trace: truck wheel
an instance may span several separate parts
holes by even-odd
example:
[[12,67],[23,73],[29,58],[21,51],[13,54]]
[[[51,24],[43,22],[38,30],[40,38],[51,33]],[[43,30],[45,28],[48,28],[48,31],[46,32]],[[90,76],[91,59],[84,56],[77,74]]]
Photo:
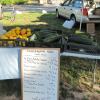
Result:
[[76,17],[73,15],[71,15],[70,20],[71,20],[75,21],[73,22],[76,23]]

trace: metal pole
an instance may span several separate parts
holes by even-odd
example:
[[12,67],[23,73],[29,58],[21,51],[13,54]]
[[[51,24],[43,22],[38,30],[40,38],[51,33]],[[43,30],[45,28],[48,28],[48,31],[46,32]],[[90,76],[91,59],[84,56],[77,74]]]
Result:
[[97,58],[95,61],[95,65],[93,65],[93,80],[91,86],[93,89],[94,87],[95,82],[96,84],[96,74],[97,62]]
[[82,28],[82,18],[81,16],[80,26],[79,30],[80,29],[81,32]]
[[84,4],[84,0],[82,0],[82,6],[81,10],[82,8],[81,17],[80,24],[80,28],[79,28],[81,32],[82,26],[83,16],[83,12]]

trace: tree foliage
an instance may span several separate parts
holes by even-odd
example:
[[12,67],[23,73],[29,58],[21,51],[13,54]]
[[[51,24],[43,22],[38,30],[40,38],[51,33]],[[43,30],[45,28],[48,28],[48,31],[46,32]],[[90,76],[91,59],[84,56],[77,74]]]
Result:
[[29,0],[0,0],[0,3],[5,5],[10,4],[23,4]]

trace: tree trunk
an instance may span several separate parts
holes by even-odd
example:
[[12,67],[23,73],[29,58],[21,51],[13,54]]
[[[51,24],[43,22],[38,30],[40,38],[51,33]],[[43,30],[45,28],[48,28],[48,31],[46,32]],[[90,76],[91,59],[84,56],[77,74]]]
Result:
[[2,6],[0,3],[0,19],[4,18],[3,17]]

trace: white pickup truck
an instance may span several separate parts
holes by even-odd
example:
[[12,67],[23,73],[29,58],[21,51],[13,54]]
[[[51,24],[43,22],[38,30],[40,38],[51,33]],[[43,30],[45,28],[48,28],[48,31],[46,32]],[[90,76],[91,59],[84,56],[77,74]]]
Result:
[[78,22],[82,21],[82,23],[86,23],[87,22],[92,21],[96,23],[100,23],[100,1],[98,0],[98,2],[93,3],[95,2],[91,2],[88,0],[66,0],[65,2],[59,5],[56,9],[56,16],[58,19],[61,15],[62,16],[69,19],[74,20],[76,22],[77,21]]

